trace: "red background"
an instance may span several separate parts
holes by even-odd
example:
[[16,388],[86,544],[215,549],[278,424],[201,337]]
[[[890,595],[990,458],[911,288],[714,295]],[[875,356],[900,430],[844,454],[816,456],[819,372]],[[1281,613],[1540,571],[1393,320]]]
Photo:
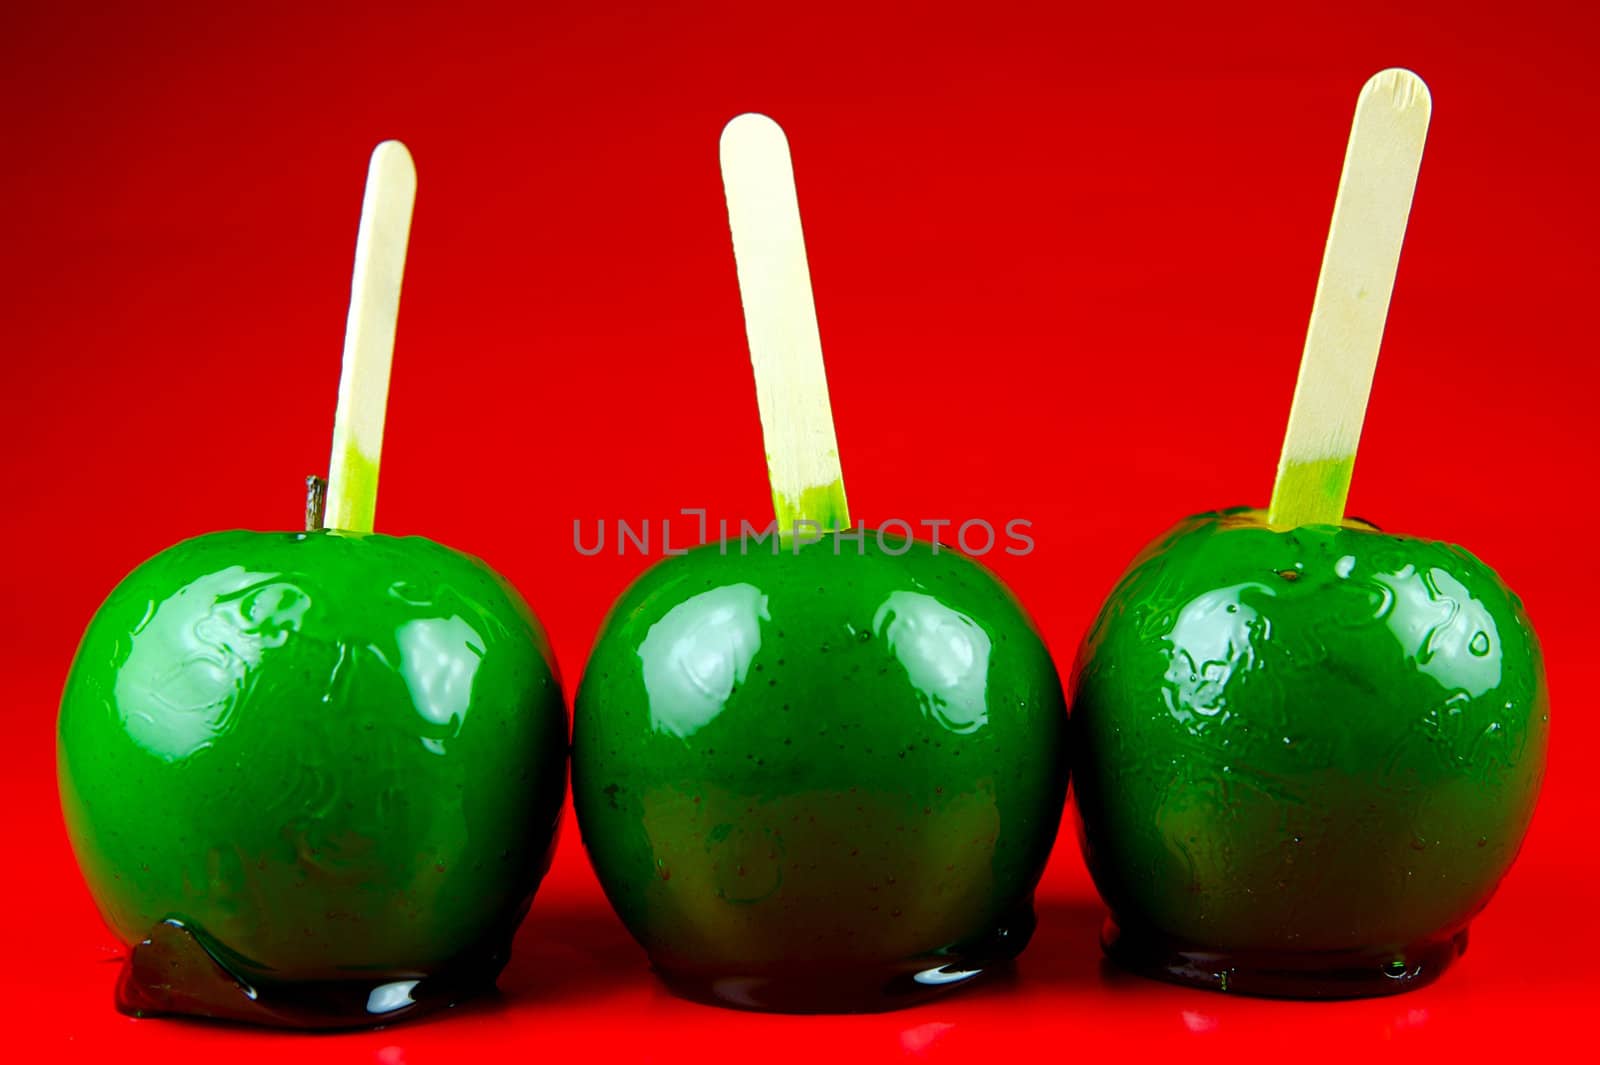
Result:
[[[1595,242],[1596,21],[1583,4],[1016,4],[969,4],[459,4],[334,12],[325,5],[7,5],[0,17],[0,320],[9,607],[4,611],[8,819],[3,990],[11,1037],[88,1058],[432,1062],[487,1057],[653,1061],[849,1052],[954,1061],[1027,1048],[1082,1058],[1152,1052],[1483,1054],[1573,1036],[1594,989],[1597,802],[1585,764],[1600,737],[1585,696],[1595,674],[1593,441]],[[693,505],[733,519],[770,514],[717,165],[719,127],[740,110],[767,110],[789,129],[846,472],[857,518],[1031,518],[1037,552],[992,561],[1034,611],[1064,669],[1097,604],[1134,550],[1181,514],[1267,497],[1356,90],[1369,73],[1399,63],[1430,80],[1436,108],[1351,505],[1389,528],[1462,542],[1494,565],[1524,597],[1546,643],[1556,725],[1545,796],[1520,864],[1474,929],[1472,951],[1439,985],[1396,999],[1334,1004],[1259,1003],[1103,974],[1094,941],[1099,910],[1068,835],[1046,878],[1039,935],[1013,978],[904,1013],[858,1018],[770,1018],[683,1004],[664,994],[601,900],[570,825],[496,999],[383,1032],[315,1038],[124,1018],[111,1009],[112,955],[64,844],[53,781],[54,704],[79,632],[102,596],[134,563],[178,539],[218,527],[293,528],[306,472],[324,471],[361,184],[372,144],[399,136],[417,157],[420,185],[396,356],[378,525],[479,553],[519,585],[545,621],[572,682],[606,607],[644,560],[574,555],[572,519],[661,518]]]

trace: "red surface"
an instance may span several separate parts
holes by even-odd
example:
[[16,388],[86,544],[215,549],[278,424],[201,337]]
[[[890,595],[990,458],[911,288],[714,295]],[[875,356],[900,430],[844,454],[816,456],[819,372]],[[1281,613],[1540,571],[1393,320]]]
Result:
[[[540,4],[493,12],[466,3],[357,16],[280,5],[155,14],[12,1],[0,15],[0,414],[6,427],[4,549],[14,560],[2,638],[10,834],[4,892],[7,1034],[59,1059],[373,1061],[786,1059],[814,1052],[961,1061],[1032,1049],[1082,1061],[1150,1052],[1438,1056],[1522,1052],[1577,1035],[1595,989],[1596,750],[1593,435],[1597,84],[1589,70],[1597,24],[1585,5],[1232,5],[1027,5]],[[1556,726],[1547,789],[1522,861],[1474,928],[1472,950],[1439,985],[1398,999],[1322,1005],[1241,1000],[1103,975],[1094,941],[1099,912],[1069,834],[1045,879],[1040,932],[1014,979],[896,1015],[777,1019],[683,1004],[661,992],[601,899],[570,828],[496,1000],[388,1032],[314,1038],[119,1017],[110,1006],[115,965],[59,828],[52,759],[54,704],[79,631],[105,592],[136,561],[182,537],[218,527],[293,527],[305,473],[324,469],[364,159],[380,137],[408,140],[422,174],[390,411],[379,526],[429,536],[484,556],[526,591],[573,681],[604,610],[643,560],[576,557],[572,519],[665,517],[696,504],[729,518],[767,515],[760,441],[715,161],[719,126],[742,109],[768,110],[792,135],[850,496],[860,518],[1031,518],[1038,551],[994,562],[1037,615],[1063,666],[1115,575],[1139,546],[1184,512],[1267,497],[1355,92],[1369,72],[1409,64],[1431,81],[1437,108],[1351,505],[1388,527],[1460,541],[1495,565],[1526,599],[1547,647]]]

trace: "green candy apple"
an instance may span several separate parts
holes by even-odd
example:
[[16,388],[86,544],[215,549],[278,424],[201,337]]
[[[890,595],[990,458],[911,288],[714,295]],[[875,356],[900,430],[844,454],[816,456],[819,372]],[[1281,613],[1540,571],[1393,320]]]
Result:
[[1464,948],[1467,928],[1511,865],[1530,821],[1545,764],[1549,706],[1538,641],[1519,600],[1488,567],[1460,547],[1384,533],[1356,522],[1272,529],[1261,512],[1241,509],[1190,517],[1144,550],[1117,585],[1081,649],[1072,684],[1073,768],[1083,847],[1093,877],[1111,911],[1105,942],[1111,958],[1146,974],[1251,994],[1328,997],[1400,991],[1432,980]]
[[713,543],[655,564],[615,604],[598,637],[577,695],[573,745],[574,797],[583,839],[608,898],[670,987],[688,996],[735,1006],[791,1011],[882,1009],[953,987],[1021,951],[1033,930],[1032,894],[1058,829],[1066,792],[1065,706],[1058,677],[1040,636],[1017,601],[987,569],[947,548],[868,534],[747,552]]
[[157,554],[124,579],[93,617],[69,672],[59,718],[58,779],[70,839],[94,899],[110,927],[135,950],[119,987],[119,1005],[133,1013],[186,1013],[295,1026],[348,1026],[390,1021],[493,981],[550,856],[565,788],[566,710],[546,637],[517,592],[481,562],[423,538],[331,532],[269,533],[236,531],[200,536]]

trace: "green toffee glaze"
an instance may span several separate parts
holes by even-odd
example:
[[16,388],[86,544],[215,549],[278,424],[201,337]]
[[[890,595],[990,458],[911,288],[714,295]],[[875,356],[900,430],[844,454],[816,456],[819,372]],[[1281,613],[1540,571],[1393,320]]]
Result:
[[1131,967],[1194,983],[1268,994],[1334,996],[1401,990],[1429,980],[1464,947],[1465,929],[1510,866],[1529,825],[1545,764],[1549,703],[1539,645],[1521,603],[1488,567],[1461,548],[1355,525],[1270,529],[1261,512],[1242,509],[1190,517],[1143,551],[1114,589],[1081,649],[1072,685],[1073,771],[1084,851],[1094,880],[1112,912],[1107,949]]
[[1033,928],[1032,894],[1058,829],[1066,790],[1065,707],[1056,671],[1030,619],[1004,586],[983,567],[950,549],[886,538],[882,549],[871,532],[861,539],[828,537],[780,553],[711,544],[653,566],[615,604],[598,638],[578,692],[574,728],[573,794],[584,840],[608,898],[671,986],[692,996],[739,1006],[786,1010],[881,1008],[956,984],[1021,950]]
[[[59,717],[58,776],[69,836],[93,897],[108,923],[129,945],[142,942],[164,921],[178,922],[233,977],[256,988],[302,983],[415,979],[468,966],[491,982],[550,856],[564,793],[567,719],[557,673],[544,632],[516,592],[483,563],[425,539],[331,533],[232,532],[196,537],[155,556],[126,577],[92,618],[67,679]],[[271,1023],[297,1023],[232,1003],[211,1012]]]

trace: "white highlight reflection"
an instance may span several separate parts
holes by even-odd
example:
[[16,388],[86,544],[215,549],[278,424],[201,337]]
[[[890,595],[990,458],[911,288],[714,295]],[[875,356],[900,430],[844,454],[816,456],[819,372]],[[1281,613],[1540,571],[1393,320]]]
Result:
[[372,1014],[386,1014],[414,1003],[411,992],[420,981],[416,980],[395,981],[376,987],[370,992],[366,1006],[367,1011]]
[[761,645],[760,620],[769,618],[766,598],[754,584],[738,583],[702,592],[673,607],[650,628],[638,650],[654,730],[685,738],[697,732],[720,713],[736,686],[744,682],[753,659]]
[[407,622],[397,629],[396,636],[401,658],[400,671],[418,713],[432,724],[445,725],[464,716],[470,706],[473,681],[484,652],[479,635],[471,625],[458,615],[447,619],[420,619]]
[[987,724],[987,682],[991,642],[987,633],[974,621],[927,594],[895,590],[877,610],[873,620],[873,631],[883,635],[920,695],[924,713],[954,733],[972,733]]

